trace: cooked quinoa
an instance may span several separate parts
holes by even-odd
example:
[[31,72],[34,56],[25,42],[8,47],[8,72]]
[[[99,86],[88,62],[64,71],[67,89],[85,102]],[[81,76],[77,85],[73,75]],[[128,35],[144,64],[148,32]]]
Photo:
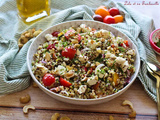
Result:
[[[135,55],[135,50],[128,45],[128,41],[120,37],[115,36],[109,31],[102,29],[98,30],[89,27],[82,23],[79,27],[71,27],[67,29],[60,31],[55,31],[51,34],[45,34],[46,42],[38,47],[37,52],[33,55],[32,68],[33,73],[38,81],[44,86],[51,91],[61,95],[74,98],[89,99],[99,98],[116,93],[128,84],[131,76],[135,72],[134,61]],[[46,74],[50,74],[54,76],[55,82],[48,86],[44,85],[43,79]],[[67,85],[63,84],[60,79],[68,83]]]

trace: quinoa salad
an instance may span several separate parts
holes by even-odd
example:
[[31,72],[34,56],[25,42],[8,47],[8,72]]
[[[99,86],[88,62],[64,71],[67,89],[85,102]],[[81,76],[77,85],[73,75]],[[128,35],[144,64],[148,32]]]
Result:
[[32,68],[33,73],[38,81],[45,87],[49,90],[58,94],[69,97],[73,98],[88,99],[92,99],[104,97],[113,94],[117,92],[126,86],[129,82],[132,75],[135,71],[134,63],[136,54],[134,49],[130,48],[128,41],[118,36],[114,36],[110,31],[102,29],[97,30],[88,26],[82,23],[79,27],[70,27],[70,28],[58,31],[53,31],[53,33],[45,35],[46,42],[42,44],[37,48],[37,52],[33,55]]

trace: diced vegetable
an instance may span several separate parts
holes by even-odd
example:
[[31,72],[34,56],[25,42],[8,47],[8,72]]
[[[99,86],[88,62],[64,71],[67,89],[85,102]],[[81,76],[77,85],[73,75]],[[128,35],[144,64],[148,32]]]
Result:
[[113,76],[113,80],[116,86],[118,84],[117,81],[118,78],[119,80],[119,76],[116,72]]
[[60,84],[66,87],[68,87],[72,85],[72,83],[70,83],[70,82],[66,80],[61,77],[60,76],[59,82],[60,80]]
[[71,59],[73,59],[76,53],[76,50],[70,47],[69,48],[65,48],[65,50],[63,50],[61,54],[63,55],[61,56]]

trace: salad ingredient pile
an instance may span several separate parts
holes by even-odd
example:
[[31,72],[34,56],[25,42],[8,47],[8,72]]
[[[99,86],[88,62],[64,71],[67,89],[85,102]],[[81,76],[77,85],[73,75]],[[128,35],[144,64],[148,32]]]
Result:
[[39,46],[36,53],[34,54],[32,64],[32,69],[33,73],[38,81],[45,87],[49,90],[58,94],[69,97],[75,98],[86,99],[90,99],[99,98],[116,93],[124,87],[129,83],[130,78],[135,71],[134,63],[134,59],[136,54],[134,49],[130,48],[128,41],[120,37],[114,36],[110,31],[102,29],[97,30],[88,26],[82,23],[79,27],[72,27],[59,31],[54,31],[53,33],[45,35],[46,42],[40,45]]

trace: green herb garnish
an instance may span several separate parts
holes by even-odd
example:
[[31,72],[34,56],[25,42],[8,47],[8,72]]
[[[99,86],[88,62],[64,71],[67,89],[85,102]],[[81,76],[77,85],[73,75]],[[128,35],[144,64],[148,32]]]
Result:
[[122,47],[118,47],[118,48],[121,52],[125,52],[126,49]]

